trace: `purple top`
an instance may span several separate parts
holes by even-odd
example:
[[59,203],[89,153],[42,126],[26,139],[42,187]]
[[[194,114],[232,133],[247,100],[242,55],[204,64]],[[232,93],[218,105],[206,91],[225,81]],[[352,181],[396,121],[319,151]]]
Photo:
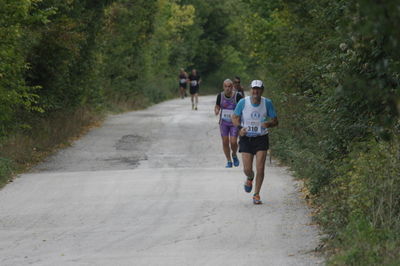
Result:
[[220,102],[219,106],[221,107],[220,119],[220,123],[223,123],[227,125],[233,125],[230,115],[233,114],[233,110],[234,110],[237,104],[237,92],[234,92],[232,96],[229,98],[226,97],[223,91],[220,94]]

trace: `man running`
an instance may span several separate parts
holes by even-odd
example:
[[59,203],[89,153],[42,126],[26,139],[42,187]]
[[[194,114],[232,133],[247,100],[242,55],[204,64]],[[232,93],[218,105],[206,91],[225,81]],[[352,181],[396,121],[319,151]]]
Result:
[[188,75],[182,67],[180,70],[180,72],[178,77],[179,81],[179,90],[181,98],[182,100],[186,96],[186,92],[187,86]]
[[243,97],[238,93],[233,91],[233,83],[231,79],[226,79],[223,83],[223,92],[219,93],[217,97],[216,104],[214,110],[216,115],[220,115],[220,121],[219,119],[221,137],[222,137],[223,150],[227,160],[226,168],[232,168],[233,164],[235,167],[239,166],[239,160],[237,157],[237,152],[238,146],[237,142],[238,132],[238,128],[233,125],[231,117],[236,106],[239,101]]
[[189,76],[190,88],[191,100],[192,106],[192,110],[197,110],[198,100],[199,86],[201,82],[201,78],[200,77],[197,73],[197,69],[193,69],[191,74]]
[[245,97],[245,95],[243,87],[241,84],[241,82],[240,77],[236,76],[233,82],[234,90],[235,91],[239,93],[244,97]]
[[233,124],[239,128],[239,134],[240,138],[239,143],[239,150],[242,154],[242,158],[246,180],[244,186],[245,192],[251,193],[254,176],[253,167],[253,158],[256,157],[256,181],[253,199],[253,204],[262,204],[259,193],[264,179],[265,162],[269,146],[268,129],[278,125],[278,119],[273,105],[270,99],[261,96],[264,90],[264,86],[262,80],[253,80],[251,83],[251,95],[239,101],[232,116]]

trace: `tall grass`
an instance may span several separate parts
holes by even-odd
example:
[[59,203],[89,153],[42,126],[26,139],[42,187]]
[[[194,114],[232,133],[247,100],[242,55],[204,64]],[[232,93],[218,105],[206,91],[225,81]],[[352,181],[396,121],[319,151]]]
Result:
[[397,134],[391,141],[378,141],[374,139],[353,145],[352,151],[347,158],[338,168],[339,175],[331,186],[327,187],[321,196],[324,209],[319,218],[325,227],[332,232],[336,232],[337,236],[330,244],[341,251],[329,261],[333,265],[400,265],[400,138]]

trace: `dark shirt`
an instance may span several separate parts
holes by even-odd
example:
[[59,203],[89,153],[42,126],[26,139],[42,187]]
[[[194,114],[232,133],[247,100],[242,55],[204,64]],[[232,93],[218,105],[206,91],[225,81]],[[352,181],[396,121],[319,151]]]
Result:
[[[195,75],[191,74],[189,75],[190,85],[192,87],[199,87],[199,83],[200,77],[199,75]],[[192,81],[196,81],[196,85],[194,85],[190,82]]]
[[242,94],[243,97],[244,95],[244,91],[243,86],[239,85],[238,89],[237,87],[236,90],[236,91]]

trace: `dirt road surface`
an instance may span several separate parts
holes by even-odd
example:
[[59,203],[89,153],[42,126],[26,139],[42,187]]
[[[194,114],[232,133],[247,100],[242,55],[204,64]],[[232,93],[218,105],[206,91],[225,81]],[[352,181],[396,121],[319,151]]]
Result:
[[23,174],[0,191],[0,265],[211,265],[323,265],[323,259],[312,252],[319,242],[318,228],[311,224],[310,212],[298,191],[300,186],[286,170],[275,163],[267,163],[266,175],[261,194],[264,204],[259,206],[252,205],[251,195],[244,192],[242,168],[224,169],[225,161],[222,150],[217,120],[213,113],[215,96],[200,97],[199,111],[192,111],[189,99],[176,99],[159,104],[145,110],[110,116],[101,128],[94,129],[67,149],[62,150],[34,169],[31,173]]

